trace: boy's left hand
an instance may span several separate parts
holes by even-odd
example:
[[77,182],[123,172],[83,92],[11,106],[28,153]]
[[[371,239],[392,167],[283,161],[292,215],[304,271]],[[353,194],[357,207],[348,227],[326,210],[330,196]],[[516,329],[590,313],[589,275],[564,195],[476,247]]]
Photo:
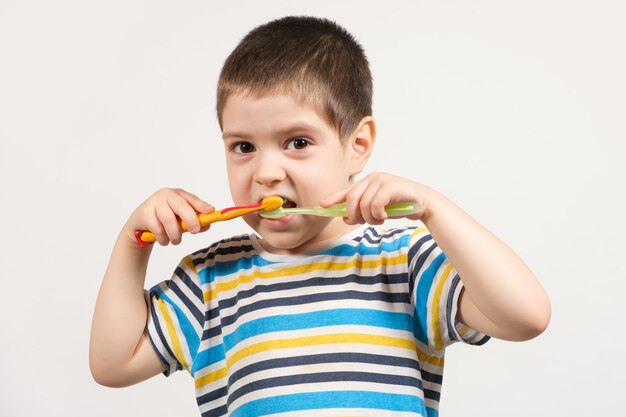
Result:
[[387,204],[405,202],[415,202],[424,206],[424,211],[406,217],[413,220],[423,219],[427,215],[428,207],[424,192],[428,192],[428,188],[422,185],[404,178],[385,173],[375,172],[356,182],[346,189],[337,192],[327,197],[320,202],[320,206],[327,207],[346,201],[348,214],[344,219],[346,224],[360,224],[367,223],[373,225],[380,225],[389,217],[384,209]]

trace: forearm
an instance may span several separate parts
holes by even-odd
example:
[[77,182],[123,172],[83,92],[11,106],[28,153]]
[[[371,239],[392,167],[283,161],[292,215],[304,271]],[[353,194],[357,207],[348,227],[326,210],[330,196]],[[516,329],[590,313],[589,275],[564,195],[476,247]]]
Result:
[[[461,313],[465,312],[469,321],[475,320],[480,314],[490,321],[484,328],[490,330],[493,336],[513,340],[523,340],[535,336],[546,327],[550,314],[550,305],[544,290],[527,266],[509,247],[447,198],[433,190],[427,189],[428,208],[423,220],[435,240],[450,260],[460,276],[465,288],[463,297],[469,297],[471,303],[466,303],[465,308],[460,309]],[[479,326],[485,323],[482,316],[478,318]]]
[[114,247],[109,264],[103,279],[96,303],[92,324],[90,346],[90,365],[95,376],[99,374],[104,380],[108,374],[122,374],[124,369],[130,362],[141,338],[145,328],[148,313],[144,295],[144,281],[151,248],[141,249],[122,232],[118,238]]

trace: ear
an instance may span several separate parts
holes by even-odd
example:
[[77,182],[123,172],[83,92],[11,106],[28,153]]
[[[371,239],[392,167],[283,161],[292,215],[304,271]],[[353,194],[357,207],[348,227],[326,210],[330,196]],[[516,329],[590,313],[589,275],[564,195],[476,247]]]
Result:
[[350,176],[352,177],[362,171],[371,154],[376,138],[376,125],[374,120],[370,115],[362,118],[357,127],[351,136],[349,142],[345,145],[350,146],[352,155],[350,170]]

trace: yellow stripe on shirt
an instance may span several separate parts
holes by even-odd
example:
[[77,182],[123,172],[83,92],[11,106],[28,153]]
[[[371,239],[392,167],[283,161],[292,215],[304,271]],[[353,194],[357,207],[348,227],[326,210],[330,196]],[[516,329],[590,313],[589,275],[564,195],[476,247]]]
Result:
[[159,308],[164,318],[168,332],[172,342],[172,346],[176,357],[183,367],[189,371],[189,367],[185,359],[183,350],[175,328],[165,302],[160,298],[156,301],[158,301]]
[[441,276],[435,290],[432,302],[432,314],[431,318],[435,344],[435,349],[443,349],[443,342],[442,331],[440,323],[440,309],[442,293],[447,280],[453,268],[452,264],[448,264]]
[[194,276],[198,274],[196,267],[193,262],[193,259],[189,256],[188,256],[184,258],[184,262],[187,267],[193,272]]
[[354,259],[348,262],[341,263],[335,262],[326,262],[314,263],[276,270],[277,271],[264,272],[256,271],[248,275],[242,275],[232,280],[218,284],[212,291],[203,293],[205,302],[215,299],[220,292],[232,290],[241,284],[249,283],[256,279],[266,279],[303,274],[313,271],[324,270],[330,271],[333,270],[343,270],[355,267],[361,269],[369,269],[379,267],[382,265],[387,266],[391,266],[401,264],[407,262],[407,255],[403,254],[398,256],[389,258],[384,257],[376,260],[368,260]]
[[347,334],[332,334],[273,340],[257,343],[241,349],[227,359],[227,367],[219,369],[200,378],[196,382],[196,388],[200,388],[205,385],[227,375],[227,369],[246,357],[263,352],[271,350],[304,347],[318,345],[355,343],[394,347],[412,350],[416,351],[420,361],[429,363],[436,366],[443,366],[443,357],[429,355],[416,347],[414,340],[387,336],[382,336],[366,334],[349,333]]
[[348,333],[344,334],[331,334],[284,339],[280,339],[257,343],[244,348],[240,350],[227,359],[227,363],[229,367],[248,356],[265,351],[276,349],[293,348],[308,346],[328,344],[342,344],[355,343],[394,347],[412,350],[417,350],[421,360],[423,359],[435,365],[442,365],[443,363],[439,357],[428,355],[416,348],[414,340],[395,337],[353,333]]
[[195,380],[195,388],[197,389],[202,387],[210,383],[220,379],[226,377],[228,373],[228,368],[224,367],[200,377]]
[[427,228],[423,227],[422,227],[415,229],[412,233],[409,240],[412,240],[415,236],[425,232],[429,232]]

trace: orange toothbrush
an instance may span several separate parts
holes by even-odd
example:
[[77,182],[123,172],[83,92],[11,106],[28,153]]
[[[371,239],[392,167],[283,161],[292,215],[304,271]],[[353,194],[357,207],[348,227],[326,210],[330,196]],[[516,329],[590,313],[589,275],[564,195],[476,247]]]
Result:
[[[228,220],[256,211],[264,210],[268,211],[277,209],[283,206],[283,198],[276,196],[271,196],[263,199],[260,204],[248,206],[238,206],[226,208],[221,210],[206,214],[200,212],[197,216],[201,227],[217,222]],[[151,232],[140,230],[135,230],[135,237],[140,247],[144,248],[150,245],[156,241],[156,236]],[[179,220],[183,232],[188,231],[187,227],[183,221]]]

